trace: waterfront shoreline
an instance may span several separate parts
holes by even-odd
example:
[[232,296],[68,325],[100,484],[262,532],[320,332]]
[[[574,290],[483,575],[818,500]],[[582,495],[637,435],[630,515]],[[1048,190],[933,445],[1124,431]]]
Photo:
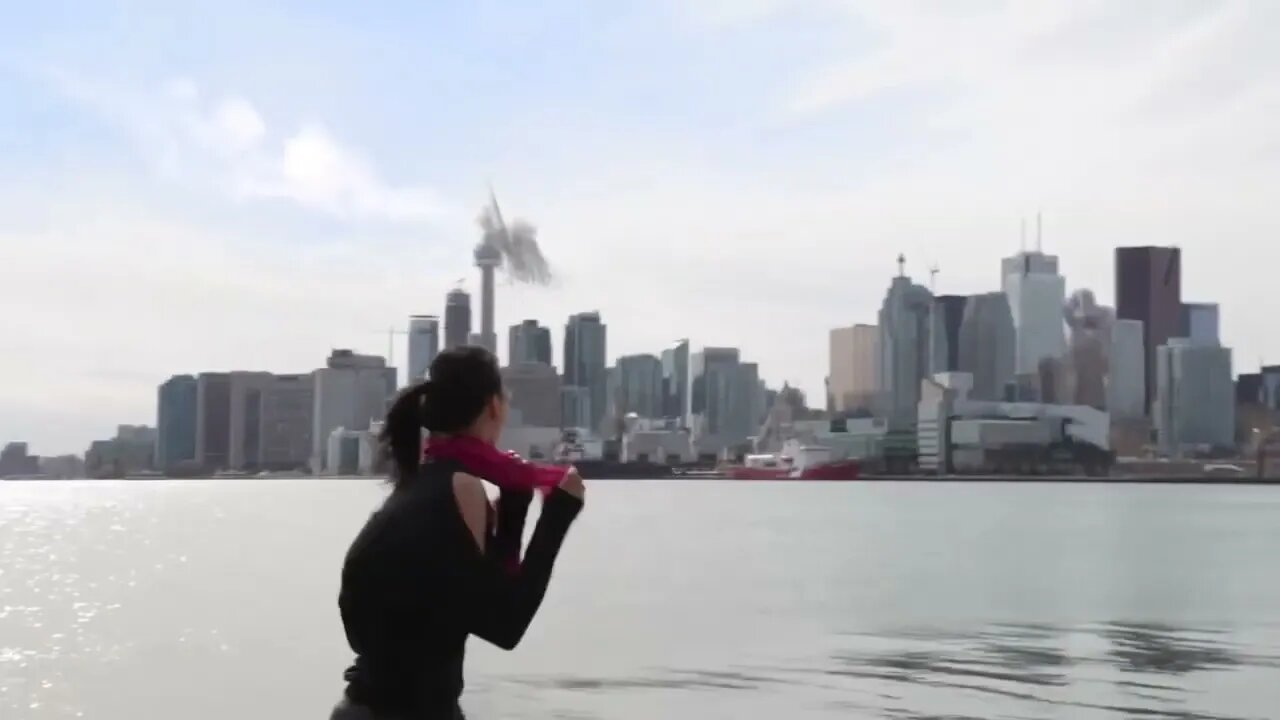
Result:
[[[1271,478],[1193,475],[1179,476],[1051,476],[975,475],[887,475],[867,474],[853,480],[756,479],[749,480],[732,479],[722,475],[670,476],[650,478],[628,477],[606,478],[587,478],[588,481],[609,482],[706,482],[754,484],[766,483],[787,484],[875,483],[1028,484],[1197,485],[1280,486],[1280,478]],[[181,482],[293,482],[314,481],[319,482],[359,480],[385,482],[386,476],[229,477],[201,477],[80,478],[0,478],[0,482],[28,483],[35,482],[55,483],[68,482],[153,482],[158,481]]]

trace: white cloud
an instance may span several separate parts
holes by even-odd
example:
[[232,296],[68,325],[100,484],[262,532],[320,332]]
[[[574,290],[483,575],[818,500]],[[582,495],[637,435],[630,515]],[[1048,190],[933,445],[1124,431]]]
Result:
[[399,222],[428,221],[445,213],[444,204],[433,191],[424,187],[394,187],[381,181],[366,159],[356,152],[341,145],[320,125],[309,125],[285,140],[279,161],[250,168],[239,176],[237,189],[244,196],[288,198],[306,207],[324,211],[337,216],[377,219]]
[[105,84],[61,71],[48,74],[65,95],[126,130],[168,176],[198,177],[240,199],[283,199],[338,218],[406,223],[431,222],[450,211],[436,191],[421,185],[398,185],[384,180],[364,153],[339,141],[320,123],[310,122],[293,133],[272,133],[256,106],[247,98],[231,95],[210,102],[191,79],[173,79],[156,92]]
[[259,145],[265,137],[266,133],[265,123],[253,105],[243,98],[234,97],[226,99],[219,103],[213,115],[214,125],[220,133],[220,140],[235,151],[246,151]]

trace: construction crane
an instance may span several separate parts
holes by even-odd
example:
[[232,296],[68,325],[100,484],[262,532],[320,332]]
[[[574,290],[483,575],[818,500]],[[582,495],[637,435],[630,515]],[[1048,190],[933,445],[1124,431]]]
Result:
[[388,349],[386,359],[388,366],[395,366],[393,359],[395,354],[395,339],[397,335],[409,336],[408,330],[400,329],[393,327],[389,327],[385,330],[375,330],[365,331],[369,335],[381,335],[385,333],[388,341]]

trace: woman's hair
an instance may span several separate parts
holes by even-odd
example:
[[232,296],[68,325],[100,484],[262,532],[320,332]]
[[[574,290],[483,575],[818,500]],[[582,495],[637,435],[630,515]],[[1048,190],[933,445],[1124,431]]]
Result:
[[503,392],[502,380],[496,357],[485,348],[473,346],[464,346],[440,352],[429,368],[429,379],[418,382],[402,391],[388,411],[380,439],[386,454],[392,462],[391,481],[397,486],[413,478],[422,460],[422,428],[434,433],[449,434],[464,431],[474,423],[491,400]]

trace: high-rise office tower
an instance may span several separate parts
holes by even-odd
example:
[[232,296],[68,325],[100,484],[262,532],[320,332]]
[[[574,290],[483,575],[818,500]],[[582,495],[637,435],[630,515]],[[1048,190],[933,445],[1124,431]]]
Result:
[[648,353],[619,357],[617,364],[619,397],[614,399],[620,404],[619,410],[623,413],[636,413],[639,417],[654,419],[662,417],[663,370],[661,359]]
[[552,365],[551,333],[549,328],[540,326],[536,320],[528,319],[517,325],[511,326],[509,330],[508,357],[508,364],[512,366],[531,362]]
[[197,423],[195,461],[204,470],[210,472],[229,469],[230,430],[231,424],[231,378],[229,373],[202,373],[197,376]]
[[970,394],[975,400],[1004,401],[1008,382],[1013,381],[1017,340],[1007,295],[999,291],[971,296],[967,301],[960,332],[959,371],[972,374],[973,382]]
[[1113,418],[1119,420],[1139,419],[1145,416],[1145,363],[1143,347],[1143,329],[1141,321],[1118,319],[1111,325],[1107,378],[1107,390],[1108,410]]
[[912,431],[916,425],[921,382],[927,375],[929,368],[929,337],[932,296],[929,290],[912,282],[900,268],[906,261],[899,257],[900,274],[893,278],[879,314],[879,333],[877,375],[877,415],[885,418],[889,431]]
[[751,433],[743,418],[735,417],[735,413],[743,404],[734,398],[743,389],[746,372],[740,371],[740,353],[737,348],[719,347],[706,347],[690,356],[689,414],[687,425],[693,432],[695,442],[700,454],[717,454],[724,449],[744,441]]
[[590,405],[588,419],[591,423],[588,427],[593,431],[599,430],[607,408],[607,328],[598,312],[585,312],[570,316],[566,326],[564,344],[564,385],[568,387],[579,387],[586,388],[590,398]]
[[955,295],[938,295],[933,298],[932,311],[932,326],[930,332],[930,362],[929,374],[959,371],[960,340],[960,330],[969,296]]
[[509,394],[511,409],[519,413],[519,425],[552,428],[562,428],[563,413],[561,391],[561,381],[555,369],[548,364],[539,362],[524,362],[510,365],[502,369],[504,388]]
[[414,315],[409,318],[406,375],[406,384],[412,384],[425,378],[432,362],[439,351],[440,339],[439,319],[435,316],[427,315]]
[[307,467],[313,448],[312,442],[314,403],[314,378],[312,374],[279,374],[273,376],[263,391],[261,398],[261,413],[260,468],[271,470],[297,470]]
[[183,463],[193,462],[196,458],[197,416],[198,411],[197,396],[197,379],[190,375],[175,375],[158,388],[157,435],[155,467],[162,472]]
[[682,339],[672,346],[664,350],[661,357],[663,369],[663,408],[664,418],[676,421],[680,426],[684,426],[688,409],[689,365],[690,346],[688,339]]
[[1235,388],[1233,379],[1231,350],[1217,345],[1199,345],[1185,338],[1174,338],[1157,349],[1156,397],[1153,403],[1153,423],[1157,430],[1158,444],[1163,455],[1180,457],[1185,449],[1205,447],[1221,450],[1235,449]]
[[1037,373],[1044,359],[1058,360],[1065,354],[1066,346],[1062,309],[1065,301],[1065,280],[1059,272],[1057,257],[1037,251],[1025,251],[1002,260],[1002,289],[1007,297],[1016,336],[1015,373],[1022,375]]
[[454,289],[448,293],[446,298],[445,319],[445,349],[451,349],[468,344],[471,333],[471,302],[470,295],[461,289]]
[[349,431],[363,431],[369,429],[372,423],[383,419],[393,398],[396,386],[396,368],[388,367],[383,357],[356,354],[350,350],[340,349],[332,351],[326,366],[313,372],[314,387],[311,440],[312,444],[311,462],[313,473],[334,472],[333,468],[326,467],[330,437],[339,428]]
[[1145,370],[1145,393],[1144,406],[1148,412],[1154,399],[1156,382],[1155,361],[1157,348],[1167,344],[1169,339],[1183,335],[1183,312],[1181,296],[1180,248],[1143,246],[1117,248],[1115,252],[1116,315],[1119,319],[1136,320],[1143,322]]
[[275,378],[271,373],[237,371],[230,374],[230,420],[228,462],[229,468],[236,470],[256,470],[261,468],[262,455],[261,450],[262,428],[262,402],[264,394]]
[[1183,321],[1184,337],[1188,338],[1193,344],[1215,346],[1220,344],[1220,315],[1218,303],[1197,303],[1191,302],[1183,304]]
[[874,412],[878,378],[877,369],[879,350],[879,329],[876,325],[859,324],[848,327],[831,329],[829,340],[829,364],[828,389],[834,412]]

